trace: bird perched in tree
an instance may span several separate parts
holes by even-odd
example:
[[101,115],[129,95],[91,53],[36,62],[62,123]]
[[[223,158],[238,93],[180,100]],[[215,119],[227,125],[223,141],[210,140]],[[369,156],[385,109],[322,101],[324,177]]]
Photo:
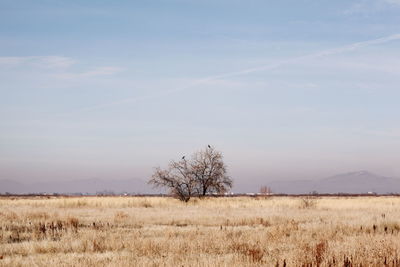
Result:
[[183,161],[185,158],[185,156],[183,156],[182,159]]
[[209,146],[208,144],[208,148],[211,148],[210,144]]

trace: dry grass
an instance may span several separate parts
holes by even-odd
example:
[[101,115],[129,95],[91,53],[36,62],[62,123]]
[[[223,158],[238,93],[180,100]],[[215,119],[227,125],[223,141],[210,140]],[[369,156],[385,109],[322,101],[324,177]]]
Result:
[[270,266],[361,266],[400,266],[400,197],[360,197],[350,198],[318,197],[307,199],[287,197],[225,198],[194,199],[187,204],[168,198],[112,197],[38,198],[0,198],[0,266],[72,266]]

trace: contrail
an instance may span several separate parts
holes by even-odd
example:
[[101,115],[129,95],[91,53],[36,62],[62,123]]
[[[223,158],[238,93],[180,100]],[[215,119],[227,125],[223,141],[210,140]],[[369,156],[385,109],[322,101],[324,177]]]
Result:
[[327,56],[339,54],[369,46],[381,44],[400,39],[400,34],[394,34],[385,37],[354,43],[345,46],[321,51],[293,58],[280,61],[272,64],[268,64],[232,72],[229,72],[206,77],[193,81],[193,82],[181,87],[139,97],[127,98],[109,103],[92,106],[76,110],[71,113],[89,111],[108,107],[126,103],[131,103],[143,100],[158,98],[170,95],[179,92],[185,91],[199,85],[210,81],[214,81],[223,78],[234,77],[267,70],[272,70],[287,65],[300,63],[305,60]]

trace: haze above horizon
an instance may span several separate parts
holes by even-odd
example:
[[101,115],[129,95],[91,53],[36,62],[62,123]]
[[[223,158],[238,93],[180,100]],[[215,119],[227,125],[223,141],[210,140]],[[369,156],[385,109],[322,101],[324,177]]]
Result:
[[366,170],[386,176],[400,177],[399,155],[400,143],[400,90],[400,0],[322,1],[194,1],[190,0],[158,1],[17,1],[3,0],[0,4],[0,178],[30,182],[48,180],[60,181],[91,178],[120,179],[149,177],[157,165],[166,166],[171,159],[178,159],[211,144],[223,153],[231,176],[241,184],[261,180],[318,178],[354,170]]

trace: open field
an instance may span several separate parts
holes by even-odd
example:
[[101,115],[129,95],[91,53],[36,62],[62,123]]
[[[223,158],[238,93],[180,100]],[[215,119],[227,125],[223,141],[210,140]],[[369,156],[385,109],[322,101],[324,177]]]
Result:
[[2,197],[0,201],[0,266],[129,266],[278,266],[334,266],[400,266],[400,197],[322,197],[314,198],[294,197],[252,197],[193,199],[187,204],[171,198],[151,197],[98,197],[20,198]]

